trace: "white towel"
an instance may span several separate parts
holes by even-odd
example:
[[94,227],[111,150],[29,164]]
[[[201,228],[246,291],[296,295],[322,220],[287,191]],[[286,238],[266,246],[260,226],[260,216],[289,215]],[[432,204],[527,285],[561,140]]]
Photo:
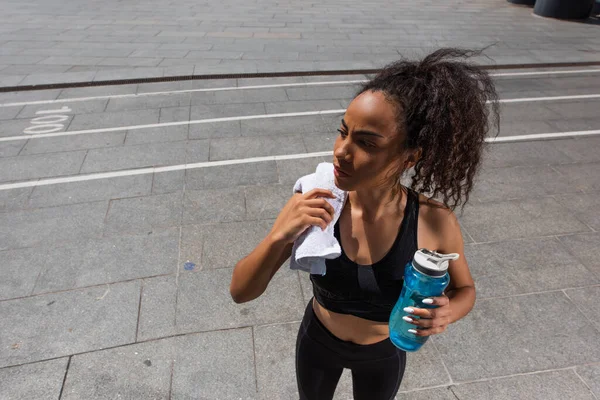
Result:
[[301,177],[294,186],[294,192],[298,192],[305,193],[315,188],[320,188],[330,190],[336,197],[335,199],[325,198],[333,207],[335,211],[332,222],[328,224],[326,229],[322,230],[320,226],[311,226],[295,241],[293,246],[290,264],[290,268],[294,270],[300,270],[314,274],[325,275],[326,271],[326,267],[325,260],[338,258],[341,254],[341,247],[334,234],[334,226],[340,215],[347,197],[347,193],[336,186],[334,180],[334,168],[332,163],[320,163],[317,168],[315,173]]

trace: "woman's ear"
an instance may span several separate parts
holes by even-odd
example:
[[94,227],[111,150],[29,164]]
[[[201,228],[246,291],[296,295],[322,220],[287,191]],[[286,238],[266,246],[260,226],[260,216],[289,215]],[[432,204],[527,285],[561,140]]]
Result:
[[418,161],[421,157],[422,153],[422,148],[418,148],[413,150],[410,150],[404,164],[404,168],[406,169],[410,169],[414,167],[414,166]]

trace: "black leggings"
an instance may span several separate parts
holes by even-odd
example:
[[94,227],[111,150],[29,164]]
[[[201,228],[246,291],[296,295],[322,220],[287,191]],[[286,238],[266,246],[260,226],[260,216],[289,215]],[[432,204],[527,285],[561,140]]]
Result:
[[404,372],[406,360],[406,353],[393,345],[389,338],[371,345],[361,345],[339,339],[326,329],[324,325],[320,322],[314,312],[311,299],[305,311],[304,317],[298,334],[296,346],[296,373],[299,392],[301,400],[315,400],[332,399],[337,385],[344,368],[350,369],[352,374],[354,400],[386,400],[393,399],[399,388]]

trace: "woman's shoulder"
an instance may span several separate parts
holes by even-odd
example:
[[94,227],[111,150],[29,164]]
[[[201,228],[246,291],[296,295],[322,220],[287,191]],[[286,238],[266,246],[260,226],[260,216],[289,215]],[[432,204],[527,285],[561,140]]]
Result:
[[418,193],[419,203],[419,226],[425,229],[426,234],[432,238],[437,243],[439,243],[439,247],[443,249],[445,243],[450,239],[460,234],[460,225],[457,217],[455,213],[441,202],[428,197],[424,194]]

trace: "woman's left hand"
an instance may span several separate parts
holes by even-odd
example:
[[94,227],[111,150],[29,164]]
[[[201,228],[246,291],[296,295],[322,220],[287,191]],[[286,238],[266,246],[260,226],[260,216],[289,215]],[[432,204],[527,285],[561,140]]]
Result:
[[[418,329],[412,329],[408,331],[418,336],[428,336],[444,332],[451,321],[450,319],[452,312],[451,313],[449,298],[445,295],[438,297],[433,297],[424,300],[424,304],[430,304],[438,307],[433,309],[416,308],[408,307],[403,310],[410,315],[403,317],[406,321],[418,327]],[[411,318],[411,316],[418,316],[420,319]],[[428,303],[428,300],[433,301]]]

